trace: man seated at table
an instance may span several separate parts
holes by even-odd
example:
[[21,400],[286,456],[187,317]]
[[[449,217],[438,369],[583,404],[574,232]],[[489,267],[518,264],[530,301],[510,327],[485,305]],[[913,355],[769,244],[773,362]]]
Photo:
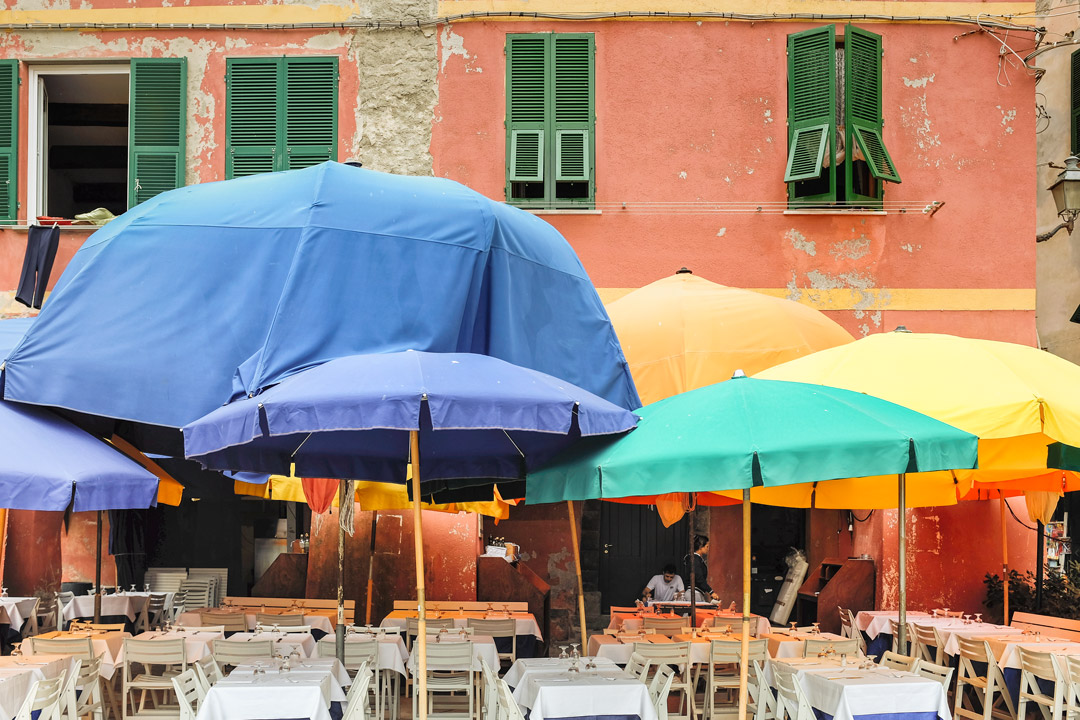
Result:
[[652,599],[663,602],[682,599],[685,588],[682,578],[676,574],[676,568],[673,563],[669,563],[663,569],[662,574],[654,575],[649,581],[642,593],[646,601]]

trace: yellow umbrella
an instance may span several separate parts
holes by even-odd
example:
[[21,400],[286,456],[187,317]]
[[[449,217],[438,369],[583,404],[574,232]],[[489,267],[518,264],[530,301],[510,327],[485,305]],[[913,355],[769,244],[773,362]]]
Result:
[[684,270],[627,294],[606,305],[643,403],[648,404],[682,392],[729,379],[737,369],[750,374],[808,354],[854,341],[850,334],[823,313],[799,303],[748,290],[719,285]]

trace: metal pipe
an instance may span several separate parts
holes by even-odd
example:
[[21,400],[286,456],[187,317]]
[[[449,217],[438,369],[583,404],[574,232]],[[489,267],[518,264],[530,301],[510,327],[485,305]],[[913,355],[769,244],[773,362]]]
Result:
[[1009,580],[1008,557],[1007,529],[1006,518],[1006,501],[1004,495],[999,495],[1000,507],[1001,541],[1002,545],[1003,587],[1003,624],[1008,625],[1010,616],[1009,609]]
[[[695,537],[692,510],[688,509],[686,513],[688,525],[688,529],[689,547],[690,553],[688,558],[690,567],[690,611],[692,627],[697,628],[696,615],[696,596],[697,592],[696,581],[696,563],[694,541]],[[689,505],[693,505],[690,501]]]
[[337,620],[335,635],[335,641],[336,655],[339,661],[344,665],[345,661],[345,642],[344,579],[345,531],[342,525],[342,514],[345,510],[347,481],[340,478],[338,492],[339,507],[338,512],[338,551]]
[[901,655],[906,655],[907,639],[906,608],[906,474],[902,473],[898,475],[899,504],[898,513],[899,517],[898,548],[899,582],[899,614],[897,650]]
[[746,718],[748,702],[748,670],[749,660],[750,612],[751,572],[750,568],[751,554],[750,546],[751,542],[751,514],[750,489],[743,489],[742,523],[743,546],[742,569],[742,588],[743,592],[740,649],[739,685],[738,718]]
[[365,624],[370,627],[371,623],[373,584],[373,571],[376,547],[376,542],[377,520],[378,511],[372,511],[372,517],[370,535],[369,561],[366,596]]
[[101,623],[102,584],[102,532],[103,514],[101,510],[97,510],[96,546],[95,588],[94,613],[94,623]]
[[1042,601],[1044,565],[1045,532],[1043,523],[1037,520],[1037,542],[1036,575],[1035,596],[1036,610],[1042,610]]

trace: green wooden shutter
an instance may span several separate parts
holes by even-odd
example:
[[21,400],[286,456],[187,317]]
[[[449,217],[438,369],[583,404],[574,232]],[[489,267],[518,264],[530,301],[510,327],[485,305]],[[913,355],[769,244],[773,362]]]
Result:
[[512,198],[509,183],[522,181],[541,182],[545,179],[544,133],[549,92],[547,78],[548,36],[533,34],[510,34],[507,38],[507,199]]
[[835,135],[836,101],[835,46],[835,29],[832,25],[788,35],[788,113],[789,151],[784,181],[789,182],[819,178],[822,172],[824,155],[827,150],[835,157],[835,150],[829,147],[831,138]]
[[162,58],[157,59],[132,59],[129,89],[129,163],[128,206],[133,207],[161,193],[185,185],[186,96],[187,92],[186,58]]
[[18,220],[17,183],[17,159],[18,137],[17,129],[18,89],[18,60],[1,60],[0,65],[0,182],[4,183],[0,191],[0,223],[14,223]]
[[[859,147],[866,159],[871,173],[875,178],[900,184],[901,179],[887,150],[882,135],[883,120],[881,107],[882,73],[882,36],[848,25],[845,30],[844,47],[845,118],[849,135]],[[848,161],[854,156],[849,148]]]
[[227,60],[226,137],[226,178],[234,178],[283,169],[283,153],[279,152],[279,129],[284,101],[282,62],[280,58],[233,58]]
[[285,62],[285,169],[299,169],[337,158],[337,114],[338,66],[336,57],[303,57],[299,58],[287,58]]
[[1071,148],[1073,156],[1080,153],[1080,50],[1071,53],[1071,112],[1070,116],[1071,122]]
[[[590,34],[558,34],[553,36],[554,50],[554,130],[555,136],[553,165],[556,180],[592,181],[592,146],[594,111],[594,36]],[[589,199],[593,196],[590,188]]]

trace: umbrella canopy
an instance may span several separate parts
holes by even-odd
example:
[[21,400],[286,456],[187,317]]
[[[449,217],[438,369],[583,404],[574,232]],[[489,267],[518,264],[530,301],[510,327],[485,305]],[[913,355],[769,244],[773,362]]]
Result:
[[719,285],[684,270],[636,290],[606,305],[642,400],[647,403],[730,378],[737,369],[749,374],[817,351],[852,342],[854,338],[838,324],[819,311],[796,302],[748,290]]
[[596,441],[573,448],[547,468],[528,475],[527,502],[547,502],[644,495],[661,487],[666,492],[695,492],[780,487],[848,477],[974,467],[976,460],[977,437],[905,408],[871,396],[812,384],[738,378],[684,393],[641,408],[638,429],[613,442]]
[[146,201],[94,233],[73,258],[31,330],[8,360],[4,398],[155,426],[140,449],[178,455],[179,434],[167,429],[185,426],[232,397],[248,396],[302,370],[341,356],[407,350],[481,353],[561,377],[629,410],[641,405],[601,300],[571,247],[552,226],[527,212],[499,203],[446,179],[397,176],[334,163],[309,168],[179,188]]
[[423,481],[450,478],[520,478],[540,461],[580,437],[625,432],[637,424],[634,414],[559,379],[482,354],[407,352],[343,357],[297,374],[253,398],[233,402],[184,427],[185,453],[209,468],[288,474],[291,463],[300,476],[405,483],[409,456],[409,432],[419,431]]

